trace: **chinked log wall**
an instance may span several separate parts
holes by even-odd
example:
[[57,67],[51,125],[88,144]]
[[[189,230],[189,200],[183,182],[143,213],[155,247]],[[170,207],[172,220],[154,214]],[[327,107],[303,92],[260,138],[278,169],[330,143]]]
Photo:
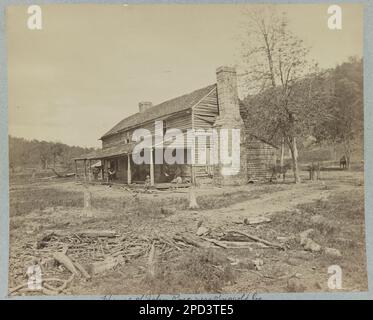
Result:
[[[192,128],[211,129],[219,113],[217,99],[217,91],[215,89],[191,110],[184,111],[177,114],[162,118],[165,122],[167,128],[177,128],[183,131]],[[271,173],[271,167],[276,163],[276,149],[269,145],[258,141],[250,141],[247,144],[247,161],[248,177],[256,179],[266,179],[270,177]],[[132,128],[103,139],[103,148],[110,147],[121,143],[125,143],[127,138],[131,140],[133,131],[137,128]],[[199,178],[208,177],[211,172],[209,165],[197,165],[195,167],[195,175]],[[148,130],[154,135],[154,120],[147,123],[139,125],[138,128],[143,128]],[[206,151],[208,160],[210,149],[209,143],[210,139],[207,137],[207,147]],[[185,176],[190,174],[188,166],[182,166],[186,168],[182,171]],[[198,143],[196,143],[196,160],[198,160]]]
[[271,169],[276,163],[277,149],[265,143],[261,142],[248,142],[247,147],[247,163],[248,177],[254,179],[266,179],[270,178],[271,174]]

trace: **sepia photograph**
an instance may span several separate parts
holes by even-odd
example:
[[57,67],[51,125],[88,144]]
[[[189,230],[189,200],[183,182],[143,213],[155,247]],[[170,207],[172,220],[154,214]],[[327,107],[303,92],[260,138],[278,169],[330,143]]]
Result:
[[7,60],[9,175],[9,231],[8,296],[139,296],[198,294],[232,294],[254,296],[271,293],[368,292],[364,186],[364,5],[355,3],[283,4],[87,4],[10,5],[6,7],[5,35]]

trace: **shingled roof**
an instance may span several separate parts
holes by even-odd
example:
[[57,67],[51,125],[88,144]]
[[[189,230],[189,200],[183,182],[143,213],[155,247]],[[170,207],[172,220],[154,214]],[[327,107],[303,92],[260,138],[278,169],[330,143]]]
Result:
[[144,112],[134,114],[122,120],[117,124],[110,130],[101,137],[101,139],[109,136],[119,132],[127,128],[137,126],[148,121],[152,120],[191,108],[195,105],[200,101],[214,89],[216,88],[216,84],[211,85],[173,99],[163,102],[148,109]]
[[81,156],[74,158],[74,160],[95,160],[109,158],[115,156],[126,154],[130,154],[136,144],[137,143],[130,143],[128,144],[122,144],[107,148],[103,149],[99,149],[89,153],[81,155]]

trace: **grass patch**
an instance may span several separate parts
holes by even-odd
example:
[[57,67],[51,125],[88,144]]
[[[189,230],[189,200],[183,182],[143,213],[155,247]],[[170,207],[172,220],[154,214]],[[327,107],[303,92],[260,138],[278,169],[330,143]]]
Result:
[[[311,228],[315,231],[309,237],[324,248],[327,247],[338,249],[343,255],[339,258],[328,256],[321,252],[314,255],[314,259],[313,263],[321,268],[325,268],[333,264],[338,264],[343,270],[345,285],[349,287],[362,289],[367,287],[367,275],[365,237],[364,208],[364,191],[362,187],[351,191],[341,192],[333,195],[325,201],[318,201],[308,204],[300,205],[296,211],[280,213],[272,217],[272,221],[264,226],[260,230],[261,234],[268,237],[270,228],[275,231],[272,235],[272,240],[276,240],[276,236],[296,236],[301,232]],[[297,239],[289,243],[293,249],[304,250]]]
[[18,190],[14,190],[10,192],[10,216],[17,216],[26,214],[31,212],[34,210],[44,210],[45,208],[52,207],[62,206],[67,207],[83,207],[83,193],[72,192],[68,191],[59,190],[52,188],[42,188],[44,189],[34,188],[30,187],[30,188]]
[[146,279],[148,288],[154,293],[206,293],[217,293],[221,292],[224,285],[234,281],[235,277],[232,269],[224,255],[218,253],[217,251],[205,249],[194,249],[187,252],[171,265],[165,258],[160,264],[155,279]]

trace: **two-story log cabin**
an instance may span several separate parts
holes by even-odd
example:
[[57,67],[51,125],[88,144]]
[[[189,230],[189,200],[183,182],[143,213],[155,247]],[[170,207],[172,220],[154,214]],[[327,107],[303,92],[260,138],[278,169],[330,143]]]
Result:
[[[100,138],[102,142],[102,149],[75,159],[78,177],[78,160],[83,162],[83,176],[87,179],[92,179],[91,173],[93,165],[97,166],[97,161],[99,160],[102,180],[106,179],[109,167],[115,172],[115,181],[119,183],[143,183],[148,175],[151,185],[170,182],[177,177],[181,178],[183,182],[196,180],[200,183],[233,184],[245,184],[251,179],[259,179],[268,177],[270,168],[275,164],[277,151],[275,147],[264,142],[247,135],[244,124],[241,118],[237,88],[236,72],[234,68],[226,67],[221,67],[216,70],[217,79],[216,83],[184,95],[153,106],[151,102],[139,102],[139,112],[122,120]],[[180,129],[184,134],[189,129],[240,129],[240,167],[235,175],[228,175],[222,174],[222,165],[209,161],[210,150],[211,146],[208,141],[205,146],[195,144],[195,156],[205,153],[207,158],[205,164],[198,164],[198,158],[195,164],[158,164],[154,162],[154,151],[157,146],[153,144],[150,148],[151,160],[149,164],[135,164],[132,157],[135,144],[132,140],[133,131],[140,128],[147,129],[154,137],[155,131],[155,121],[161,121],[165,133],[170,128]],[[175,148],[185,148],[186,143],[180,146]],[[205,148],[201,154],[201,148]]]

